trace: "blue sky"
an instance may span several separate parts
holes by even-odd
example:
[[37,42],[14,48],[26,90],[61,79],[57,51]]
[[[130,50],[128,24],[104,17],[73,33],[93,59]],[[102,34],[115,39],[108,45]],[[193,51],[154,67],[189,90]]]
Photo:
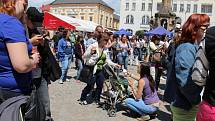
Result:
[[[47,4],[55,0],[29,0],[29,6],[33,6],[38,7],[42,5],[43,4]],[[114,8],[115,9],[117,13],[119,13],[120,7],[120,0],[102,0],[104,1],[110,6]]]

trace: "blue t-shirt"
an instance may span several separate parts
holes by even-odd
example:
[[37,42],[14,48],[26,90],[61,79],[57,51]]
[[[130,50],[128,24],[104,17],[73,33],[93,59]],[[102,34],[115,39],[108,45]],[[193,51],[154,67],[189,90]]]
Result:
[[63,38],[59,40],[58,45],[58,52],[59,60],[62,61],[64,60],[66,55],[71,55],[72,53],[72,51],[71,42],[68,41],[64,38]]
[[8,90],[17,92],[26,93],[30,92],[30,86],[32,78],[31,73],[32,72],[26,73],[20,73],[16,72],[11,63],[8,52],[7,51],[6,44],[4,43],[13,43],[24,42],[27,44],[28,50],[29,55],[30,55],[32,48],[32,44],[30,43],[28,38],[27,38],[25,29],[23,25],[17,18],[4,14],[0,14],[0,26],[1,24],[0,31],[0,88],[5,89],[3,90]]

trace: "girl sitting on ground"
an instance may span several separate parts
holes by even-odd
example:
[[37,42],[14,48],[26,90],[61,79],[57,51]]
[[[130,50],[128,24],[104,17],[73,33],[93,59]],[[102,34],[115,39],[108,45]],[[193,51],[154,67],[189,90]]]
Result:
[[[159,98],[157,94],[157,92],[155,88],[155,83],[150,73],[150,64],[144,62],[139,65],[137,70],[141,77],[135,76],[132,74],[127,73],[129,85],[133,94],[134,98],[128,98],[125,100],[125,104],[132,110],[136,112],[141,115],[140,120],[149,120],[150,118],[150,116],[148,115],[154,114],[158,109],[159,102]],[[139,80],[138,83],[137,90],[135,90],[134,85],[134,81],[131,79]]]

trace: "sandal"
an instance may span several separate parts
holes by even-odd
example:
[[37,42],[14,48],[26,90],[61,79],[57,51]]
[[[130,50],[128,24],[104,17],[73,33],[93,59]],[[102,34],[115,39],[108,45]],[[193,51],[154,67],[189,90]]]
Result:
[[148,115],[144,115],[139,118],[136,119],[139,121],[145,121],[150,120],[150,116]]

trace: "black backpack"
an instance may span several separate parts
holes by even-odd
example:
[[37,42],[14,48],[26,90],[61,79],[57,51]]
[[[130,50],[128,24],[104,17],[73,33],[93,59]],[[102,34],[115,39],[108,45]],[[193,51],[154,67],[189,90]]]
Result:
[[0,121],[22,121],[22,117],[20,111],[20,107],[21,109],[22,105],[28,104],[27,103],[29,99],[29,96],[16,96],[18,97],[13,97],[8,99],[1,104],[0,107]]

